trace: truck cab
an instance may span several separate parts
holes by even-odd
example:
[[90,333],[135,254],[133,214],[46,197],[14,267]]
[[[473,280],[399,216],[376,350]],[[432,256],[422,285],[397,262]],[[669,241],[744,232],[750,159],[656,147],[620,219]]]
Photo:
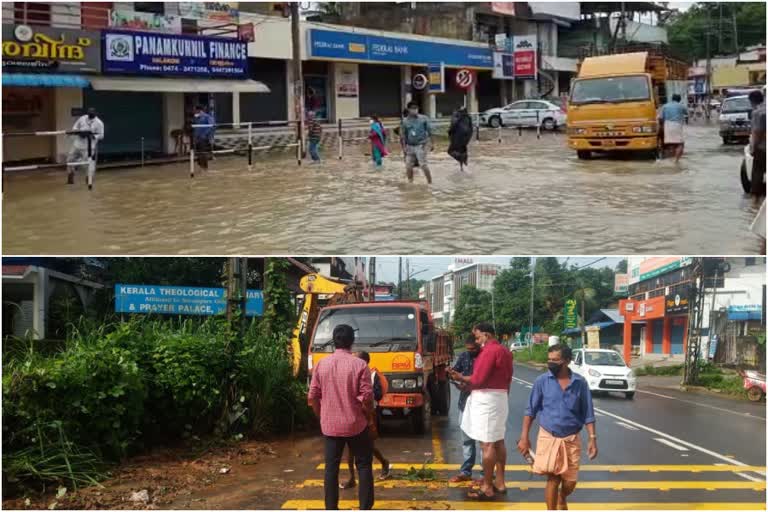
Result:
[[640,151],[655,155],[659,148],[659,130],[657,112],[660,105],[659,95],[664,91],[665,81],[681,73],[680,66],[662,56],[652,56],[645,52],[634,52],[585,58],[580,65],[578,77],[572,83],[568,106],[568,146],[576,151],[579,159],[588,159],[593,152]]
[[385,376],[388,382],[388,392],[378,404],[389,415],[397,417],[409,417],[414,430],[422,434],[431,428],[431,415],[436,410],[446,415],[450,404],[450,390],[446,371],[451,359],[451,349],[448,335],[435,327],[426,304],[419,302],[402,302],[368,302],[328,306],[320,310],[311,336],[308,366],[310,373],[320,360],[332,354],[334,350],[332,335],[335,326],[343,324],[350,325],[355,331],[355,340],[352,351],[367,351],[370,356],[370,366]]

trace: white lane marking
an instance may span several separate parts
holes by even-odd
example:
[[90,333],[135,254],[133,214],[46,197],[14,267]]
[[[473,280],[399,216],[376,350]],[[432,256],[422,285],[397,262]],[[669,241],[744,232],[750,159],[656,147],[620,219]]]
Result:
[[[668,439],[672,441],[688,447],[726,462],[732,465],[745,466],[749,465],[732,458],[727,457],[719,453],[709,450],[705,448],[657,430],[604,410],[595,408],[595,415],[606,415],[654,434]],[[754,481],[752,477],[741,474],[739,475]],[[765,476],[763,471],[755,471],[755,473]],[[757,480],[762,482],[764,480]]]
[[695,401],[682,399],[675,397],[653,392],[645,391],[641,390],[637,390],[638,393],[642,393],[656,396],[668,399],[675,400],[679,401],[725,412],[733,414],[742,417],[748,417],[759,420],[764,421],[767,420],[759,416],[755,416],[750,413],[741,412],[735,411],[728,409],[701,403]]
[[[757,478],[756,478],[741,472],[736,472],[734,474],[751,481],[756,482],[762,482],[765,480]],[[723,466],[727,464],[719,463],[714,464],[717,466]],[[758,474],[762,474],[761,472],[757,472]]]
[[638,431],[639,431],[639,429],[633,426],[627,424],[623,422],[616,422],[616,424],[621,426],[629,430]]
[[666,439],[660,438],[652,438],[656,441],[671,447],[680,451],[688,451],[688,448],[685,447],[674,443]]

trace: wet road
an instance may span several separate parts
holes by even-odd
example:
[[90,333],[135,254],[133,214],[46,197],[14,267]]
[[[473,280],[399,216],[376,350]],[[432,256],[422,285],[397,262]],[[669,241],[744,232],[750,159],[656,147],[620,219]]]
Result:
[[[678,509],[765,510],[766,487],[765,466],[765,404],[755,404],[644,386],[631,401],[618,394],[595,398],[599,453],[596,461],[589,461],[584,453],[579,487],[569,501],[570,509]],[[521,417],[532,383],[540,371],[516,364],[515,379],[510,396],[510,415],[506,438],[509,451],[507,473],[508,496],[491,502],[481,503],[465,500],[466,489],[447,484],[447,479],[455,474],[462,460],[455,397],[449,417],[434,418],[432,438],[412,436],[397,423],[387,424],[378,445],[382,452],[396,462],[394,479],[378,483],[376,491],[377,508],[392,509],[543,509],[543,477],[531,476],[524,462],[514,449],[520,433]],[[296,492],[281,508],[323,508],[322,464],[296,475]],[[413,482],[402,477],[410,466],[418,467],[427,459],[434,460],[435,482]],[[341,491],[342,508],[357,508],[356,491]],[[228,508],[238,503],[222,502],[222,508]],[[206,502],[206,507],[219,508],[215,502]]]
[[325,148],[325,165],[297,167],[289,155],[259,163],[249,173],[243,157],[217,158],[209,171],[190,180],[186,164],[98,172],[94,191],[88,192],[82,181],[67,188],[62,171],[37,174],[8,174],[5,181],[3,208],[3,250],[5,254],[319,254],[356,252],[374,254],[534,254],[541,253],[620,254],[757,254],[760,242],[747,229],[758,207],[742,193],[739,177],[742,146],[722,147],[714,125],[689,127],[687,154],[680,165],[630,158],[581,161],[566,147],[563,135],[524,133],[506,132],[503,145],[488,139],[470,146],[471,178],[457,173],[457,165],[440,147],[430,156],[435,183],[430,189],[419,174],[414,185],[405,184],[403,160],[393,154],[382,171],[374,172],[360,147],[347,149],[343,162],[335,158],[335,148]]

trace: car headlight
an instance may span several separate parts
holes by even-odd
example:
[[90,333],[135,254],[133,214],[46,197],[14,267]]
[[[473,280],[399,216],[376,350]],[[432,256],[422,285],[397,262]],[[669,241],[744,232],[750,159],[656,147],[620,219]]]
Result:
[[627,378],[631,380],[635,380],[636,378],[634,371],[630,369],[628,373],[627,374]]
[[593,369],[589,369],[588,372],[589,375],[595,377],[600,377],[601,375],[599,372]]
[[395,388],[404,388],[404,383],[403,379],[395,379],[393,380],[392,381],[392,387]]
[[417,383],[416,379],[408,379],[404,380],[404,387],[409,389],[413,389],[417,387]]

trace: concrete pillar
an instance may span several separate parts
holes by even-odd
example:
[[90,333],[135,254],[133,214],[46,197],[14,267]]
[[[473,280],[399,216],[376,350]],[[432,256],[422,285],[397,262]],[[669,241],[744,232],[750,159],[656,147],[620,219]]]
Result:
[[671,317],[664,316],[663,321],[663,325],[662,348],[662,353],[665,355],[671,355]]
[[413,97],[411,86],[412,82],[412,75],[413,75],[411,66],[401,66],[401,110],[405,110],[407,108],[407,104],[412,101]]
[[167,154],[173,153],[175,146],[175,141],[171,135],[171,131],[177,129],[182,129],[184,125],[184,93],[163,93],[163,128],[164,126],[162,151]]
[[240,123],[240,116],[241,118],[240,109],[240,92],[232,92],[232,122],[237,124]]
[[293,98],[294,94],[293,85],[293,68],[289,61],[286,66],[286,84],[285,84],[287,95],[286,93],[287,111],[287,120],[292,121],[296,121],[296,117]]
[[510,85],[510,81],[506,80],[500,80],[500,106],[504,106],[508,104],[508,89]]
[[653,354],[653,329],[654,325],[653,320],[649,320],[646,322],[645,337],[644,341],[645,345],[645,354]]
[[424,110],[424,114],[431,118],[435,118],[437,113],[436,102],[436,94],[425,94],[425,100],[426,104]]
[[479,108],[479,104],[477,94],[477,82],[475,81],[472,85],[467,91],[467,106],[468,112],[473,113],[478,112]]
[[35,278],[33,289],[33,335],[35,339],[43,339],[46,335],[46,327],[48,287],[48,278],[46,269],[38,267]]
[[632,301],[627,301],[623,300],[619,302],[620,311],[624,317],[623,330],[623,354],[625,361],[628,366],[631,366],[632,330],[632,318],[635,311],[627,311],[627,304],[631,304],[636,308],[637,304]]

